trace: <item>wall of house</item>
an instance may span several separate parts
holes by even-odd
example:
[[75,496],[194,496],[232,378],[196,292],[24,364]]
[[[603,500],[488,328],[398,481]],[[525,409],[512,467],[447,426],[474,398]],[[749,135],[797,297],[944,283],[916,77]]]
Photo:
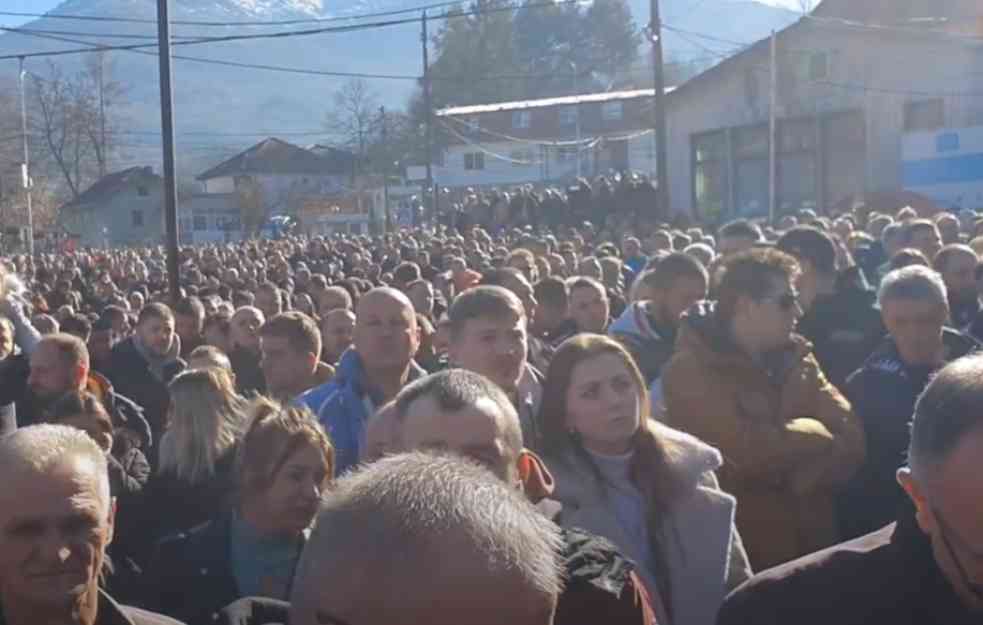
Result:
[[[271,214],[287,212],[292,197],[298,195],[335,195],[350,186],[350,177],[346,175],[271,174],[257,174],[248,176],[258,183],[262,189],[265,201]],[[238,177],[229,176],[211,179],[204,182],[206,194],[218,194],[235,193],[237,188],[236,181]]]
[[[90,204],[71,209],[62,219],[63,224],[69,232],[79,237],[79,245],[92,247],[131,245],[161,242],[164,232],[162,200],[159,186],[146,187],[147,195],[140,195],[139,186],[134,184],[120,191],[110,198],[98,204]],[[133,214],[138,214],[140,219],[136,220]]]
[[[783,146],[780,151],[802,149],[802,154],[812,153],[811,164],[804,169],[790,163],[778,187],[797,187],[793,176],[815,176],[818,189],[812,201],[828,207],[847,192],[896,190],[902,187],[902,139],[914,105],[938,97],[942,99],[943,125],[958,127],[978,124],[983,118],[983,98],[957,95],[983,91],[981,47],[928,35],[874,33],[806,19],[779,36],[779,119],[801,131],[801,146]],[[723,219],[744,210],[767,211],[767,126],[769,115],[769,52],[767,44],[758,46],[721,69],[680,89],[669,97],[669,170],[673,210],[700,215],[695,202],[694,140],[707,131],[729,129],[718,149],[731,155],[720,163],[729,175],[721,207]],[[799,189],[778,202],[789,211],[804,203]],[[764,126],[765,144],[752,145],[748,127]],[[825,56],[826,78],[816,78],[815,55]],[[815,125],[817,141],[809,146],[802,123]],[[755,155],[736,166],[735,157],[744,147]],[[861,120],[855,129],[843,115],[851,112]],[[763,153],[764,161],[753,161]],[[759,201],[763,189],[765,204]]]

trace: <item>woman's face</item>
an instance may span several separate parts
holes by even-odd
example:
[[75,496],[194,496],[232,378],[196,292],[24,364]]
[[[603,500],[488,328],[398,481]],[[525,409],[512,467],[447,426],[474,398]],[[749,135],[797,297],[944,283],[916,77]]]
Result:
[[614,353],[602,353],[581,362],[574,367],[566,394],[566,425],[568,429],[578,434],[586,448],[597,453],[609,455],[620,455],[630,451],[632,439],[640,426],[642,393],[635,380],[634,376],[621,356]]
[[80,413],[59,419],[58,424],[70,426],[86,432],[99,446],[103,451],[107,452],[112,448],[113,442],[113,430],[112,425],[107,416],[96,413]]
[[321,495],[329,477],[327,473],[327,462],[321,450],[310,444],[305,444],[292,454],[275,475],[273,482],[266,491],[261,494],[263,500],[262,507],[270,520],[269,527],[283,534],[298,533],[310,526],[317,511]]

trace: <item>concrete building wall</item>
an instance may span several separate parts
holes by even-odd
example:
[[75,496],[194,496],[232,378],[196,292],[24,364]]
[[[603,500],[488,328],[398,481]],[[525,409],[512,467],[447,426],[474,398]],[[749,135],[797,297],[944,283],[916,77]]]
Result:
[[[827,21],[805,20],[780,33],[778,51],[779,65],[778,114],[779,120],[825,119],[839,112],[857,111],[863,115],[863,154],[859,156],[856,142],[846,148],[827,137],[824,153],[818,154],[819,169],[835,169],[839,158],[851,156],[863,171],[863,191],[896,190],[902,188],[902,139],[905,132],[906,110],[915,103],[941,97],[944,110],[943,125],[958,127],[977,123],[983,115],[983,98],[963,95],[983,92],[983,75],[979,74],[983,46],[932,35],[915,35],[846,28]],[[669,170],[673,210],[699,215],[694,204],[693,137],[707,131],[769,123],[769,50],[766,42],[672,93],[669,98]],[[823,204],[833,205],[838,188],[826,188]],[[825,76],[817,78],[812,62],[821,63],[820,58],[825,57]],[[822,121],[817,122],[817,133],[822,133]],[[724,212],[736,208],[728,202]]]
[[99,203],[74,207],[63,216],[63,223],[69,232],[79,237],[78,245],[99,247],[106,246],[135,245],[160,242],[164,231],[162,204],[159,185],[155,188],[145,188],[147,195],[141,195],[139,187],[134,185]]

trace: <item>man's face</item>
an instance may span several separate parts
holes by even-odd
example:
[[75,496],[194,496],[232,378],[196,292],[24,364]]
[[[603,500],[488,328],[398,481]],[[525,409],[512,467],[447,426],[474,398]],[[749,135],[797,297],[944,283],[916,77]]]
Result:
[[48,474],[40,475],[34,471],[22,470],[6,476],[6,486],[0,495],[0,591],[6,600],[16,601],[21,609],[34,608],[38,615],[57,613],[67,614],[93,598],[106,549],[113,535],[113,507],[96,468],[88,460],[76,457],[62,460]]
[[137,325],[136,332],[137,336],[145,348],[157,357],[162,357],[168,354],[172,347],[175,332],[174,328],[175,324],[172,318],[163,319],[155,317],[149,317]]
[[623,248],[623,253],[626,258],[630,259],[640,255],[641,249],[639,241],[633,238],[629,238],[624,241]]
[[983,453],[983,429],[978,427],[965,436],[943,463],[926,469],[917,480],[906,470],[899,473],[899,480],[916,505],[918,525],[930,538],[935,559],[946,578],[965,604],[975,611],[983,610],[983,474],[979,470],[979,459]]
[[974,253],[966,251],[961,251],[952,254],[946,263],[944,270],[941,274],[946,285],[950,300],[959,301],[973,300],[977,297],[976,291],[975,272],[978,261]]
[[941,239],[944,244],[958,243],[959,239],[960,223],[958,219],[954,217],[948,217],[938,220],[937,225]]
[[609,303],[606,294],[596,287],[592,286],[574,288],[570,293],[569,310],[569,315],[575,322],[579,331],[592,333],[603,334],[607,328],[610,312]]
[[762,350],[776,349],[788,343],[798,321],[804,313],[798,300],[798,296],[789,281],[776,279],[765,296],[755,301],[748,298],[749,304],[748,315],[749,323],[746,331],[753,333],[755,341]]
[[178,313],[175,316],[175,331],[185,344],[193,343],[198,340],[201,335],[205,317],[192,314],[188,315]]
[[336,310],[327,316],[322,323],[323,356],[326,361],[332,364],[337,362],[345,351],[352,345],[356,319],[354,314],[346,310]]
[[681,315],[699,301],[706,299],[708,286],[706,280],[699,278],[680,277],[675,280],[668,289],[661,293],[658,300],[658,308],[661,317],[660,321],[673,327],[677,327]]
[[515,482],[516,466],[519,450],[509,450],[504,431],[505,416],[500,414],[501,410],[491,399],[481,398],[473,405],[452,413],[443,410],[432,397],[424,396],[411,403],[407,408],[402,427],[403,442],[405,451],[432,451],[440,453],[451,452],[471,459],[485,466],[501,479],[509,483]]
[[499,318],[489,316],[472,319],[465,322],[457,337],[452,338],[449,348],[450,361],[456,366],[484,375],[497,384],[505,391],[511,393],[516,390],[526,362],[528,350],[525,317],[512,313],[505,317]]
[[517,255],[510,259],[508,263],[509,267],[519,270],[525,277],[528,281],[532,282],[536,281],[537,271],[534,260],[528,256],[524,255]]
[[51,400],[57,398],[71,390],[76,383],[77,372],[73,371],[71,365],[55,346],[47,342],[42,342],[31,356],[30,365],[30,373],[28,383],[33,396],[43,400]]
[[935,365],[940,363],[942,356],[942,336],[943,326],[947,318],[947,311],[941,303],[916,300],[899,299],[882,302],[882,317],[886,328],[896,344],[903,361],[909,365]]
[[115,344],[115,336],[113,330],[97,330],[92,332],[88,345],[90,356],[94,359],[105,361],[110,357],[113,348]]
[[261,338],[261,365],[268,389],[274,397],[292,399],[293,391],[299,384],[311,379],[317,366],[317,360],[314,353],[301,353],[291,347],[288,340],[284,337],[266,335]]
[[349,300],[340,293],[334,290],[325,289],[317,295],[318,308],[322,315],[326,314],[331,311],[342,308],[346,309],[350,307]]
[[379,292],[365,296],[359,304],[354,335],[354,344],[366,368],[371,369],[401,369],[406,367],[415,355],[419,345],[419,335],[415,311],[408,305],[388,293]]
[[521,301],[527,319],[531,318],[535,315],[538,305],[533,288],[524,275],[522,276],[506,275],[502,282],[503,287],[512,292]]
[[233,346],[243,348],[258,353],[259,349],[259,336],[258,331],[265,321],[260,311],[250,308],[245,308],[236,312],[231,321],[230,330],[230,338]]
[[920,228],[914,231],[912,235],[910,247],[913,247],[923,252],[930,263],[943,245],[937,228],[933,226]]

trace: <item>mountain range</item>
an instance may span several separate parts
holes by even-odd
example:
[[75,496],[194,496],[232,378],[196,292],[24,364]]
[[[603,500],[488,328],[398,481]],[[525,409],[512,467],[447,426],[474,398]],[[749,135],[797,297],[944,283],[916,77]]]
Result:
[[[263,134],[278,134],[298,144],[332,141],[323,131],[325,112],[331,105],[333,93],[346,78],[231,67],[177,58],[174,62],[174,94],[179,156],[185,166],[213,163],[263,138]],[[403,109],[421,71],[420,24],[416,22],[369,30],[323,33],[300,37],[174,46],[173,54],[220,61],[324,71],[396,75],[407,79],[370,79],[369,86],[389,110]],[[171,0],[172,33],[177,41],[203,36],[226,36],[341,26],[352,16],[397,11],[420,5],[424,0],[346,0],[323,7],[321,0]],[[667,59],[711,62],[792,22],[798,17],[795,12],[752,0],[661,0]],[[51,15],[118,16],[147,22],[84,21],[43,17],[20,26],[33,34],[11,32],[0,35],[0,56],[42,51],[88,47],[68,40],[119,45],[155,43],[156,0],[67,0],[51,11]],[[110,53],[114,78],[127,86],[127,106],[123,114],[123,137],[113,168],[158,162],[160,125],[157,61],[152,48],[145,52],[119,51]],[[48,62],[57,63],[67,75],[80,69],[80,55],[28,59],[28,70],[45,76]],[[181,24],[185,21],[234,22],[267,22],[327,18],[327,22],[269,26],[206,26]],[[629,0],[636,22],[643,27],[649,20],[649,0]],[[16,60],[0,61],[0,85],[11,85],[16,76]],[[385,21],[414,17],[414,12],[371,19]]]

